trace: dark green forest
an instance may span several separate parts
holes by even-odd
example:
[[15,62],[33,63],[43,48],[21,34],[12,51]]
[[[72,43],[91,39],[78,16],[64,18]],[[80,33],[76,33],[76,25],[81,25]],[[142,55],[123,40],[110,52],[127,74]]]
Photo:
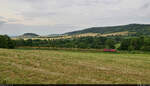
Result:
[[138,38],[134,38],[124,39],[120,42],[121,44],[119,48],[121,50],[129,50],[130,51],[135,50],[139,50],[150,51],[150,37],[136,37]]
[[105,34],[109,33],[122,32],[126,31],[130,32],[134,32],[136,33],[132,33],[128,35],[134,36],[149,35],[150,35],[150,25],[148,24],[130,24],[128,25],[115,26],[111,26],[107,27],[109,26],[105,27],[94,27],[78,31],[68,32],[70,33],[66,33],[64,34],[71,35],[79,34],[90,33],[98,33]]
[[[117,37],[83,37],[79,38],[65,39],[49,40],[30,40],[32,39],[25,40],[21,39],[17,40],[15,40],[15,43],[16,47],[26,46],[35,47],[44,47],[61,48],[73,48],[90,49],[102,49],[106,48],[109,49],[126,50],[130,51],[135,50],[139,50],[150,51],[150,37],[141,37],[123,38],[119,37],[115,36]],[[121,46],[117,47],[115,46],[119,44],[119,45]]]

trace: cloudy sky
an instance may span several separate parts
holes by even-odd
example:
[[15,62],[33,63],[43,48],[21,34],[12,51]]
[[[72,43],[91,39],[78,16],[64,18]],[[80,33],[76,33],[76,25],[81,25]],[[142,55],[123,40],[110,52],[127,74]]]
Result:
[[68,32],[76,30],[80,30],[85,28],[101,26],[105,26],[120,25],[124,24],[137,23],[150,24],[150,0],[0,0],[0,34],[17,35],[19,35],[27,32],[31,32],[36,33],[41,35],[56,34]]

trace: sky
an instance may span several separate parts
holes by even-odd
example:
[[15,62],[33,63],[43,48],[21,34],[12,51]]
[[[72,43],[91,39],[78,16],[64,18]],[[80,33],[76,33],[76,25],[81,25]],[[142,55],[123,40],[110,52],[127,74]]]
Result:
[[94,27],[109,26],[122,25],[134,23],[146,24],[150,24],[150,0],[0,0],[0,34],[5,34],[13,36],[18,35],[20,35],[24,33],[36,33],[40,35],[58,34],[62,34],[63,33],[68,32],[85,29],[86,28]]

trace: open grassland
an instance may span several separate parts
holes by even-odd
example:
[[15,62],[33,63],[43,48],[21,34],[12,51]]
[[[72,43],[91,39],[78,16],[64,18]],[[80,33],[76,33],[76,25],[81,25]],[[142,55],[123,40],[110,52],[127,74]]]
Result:
[[68,83],[75,84],[106,84],[104,83],[111,84],[143,84],[149,84],[150,82],[150,54],[124,54],[110,53],[96,52],[74,51],[52,50],[30,50],[16,49],[12,50],[4,49],[0,49],[0,84],[4,83],[11,84],[11,83],[16,84],[49,84],[49,83],[53,84],[57,83],[58,84],[64,84]]

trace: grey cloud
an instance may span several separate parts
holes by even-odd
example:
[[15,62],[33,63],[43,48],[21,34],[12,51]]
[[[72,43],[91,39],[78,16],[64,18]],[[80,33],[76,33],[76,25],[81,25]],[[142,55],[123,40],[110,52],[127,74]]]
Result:
[[2,21],[0,19],[0,25],[2,25],[8,22]]
[[47,26],[33,26],[29,25],[17,24],[6,24],[1,28],[0,29],[0,34],[4,34],[15,35],[20,35],[24,33],[30,33],[28,32],[35,33],[42,35],[57,34],[65,33],[66,32],[71,28],[72,28],[72,32],[74,30],[78,30],[81,28],[79,27],[68,25],[61,25]]
[[20,21],[14,18],[9,18],[6,20],[10,23],[11,22],[17,22]]
[[0,19],[6,19],[4,17],[0,16]]
[[[4,33],[8,33],[9,31],[9,35],[12,31],[11,30],[14,30],[14,33],[17,34],[25,32],[36,32],[41,34],[69,32],[69,31],[83,29],[89,27],[99,26],[116,25],[132,23],[149,23],[150,21],[150,0],[1,0],[0,3],[3,2],[7,1],[5,5],[9,5],[3,8],[5,8],[9,7],[10,13],[5,13],[8,14],[16,14],[14,15],[16,18],[21,16],[21,17],[24,22],[24,23],[19,23],[18,19],[14,19],[8,16],[8,19],[2,19],[4,17],[0,17],[0,19],[3,23],[5,28],[3,32]],[[18,25],[11,25],[7,24],[7,27],[4,23],[4,20],[8,21],[9,22],[14,22],[18,21]],[[33,26],[27,26],[30,23],[34,23]],[[26,23],[27,25],[21,25],[19,24],[23,24]],[[10,30],[11,27],[13,27],[14,28]],[[19,7],[17,6],[19,3]],[[48,24],[43,24],[46,23]],[[42,25],[37,25],[40,24]],[[50,25],[52,26],[47,26]]]
[[38,10],[42,9],[46,9],[48,6],[48,4],[49,0],[41,0],[43,1],[39,0],[24,0],[26,3],[31,4],[29,5],[35,9],[40,9]]
[[8,23],[13,22],[18,22],[19,20],[15,18],[6,18],[2,16],[0,16],[0,24]]
[[140,8],[145,9],[150,8],[150,3],[147,3],[143,4],[144,5]]
[[42,17],[42,18],[45,17],[56,15],[58,13],[52,12],[45,12],[47,11],[43,12],[37,11],[34,11],[30,12],[23,12],[19,14],[25,17],[33,18]]

